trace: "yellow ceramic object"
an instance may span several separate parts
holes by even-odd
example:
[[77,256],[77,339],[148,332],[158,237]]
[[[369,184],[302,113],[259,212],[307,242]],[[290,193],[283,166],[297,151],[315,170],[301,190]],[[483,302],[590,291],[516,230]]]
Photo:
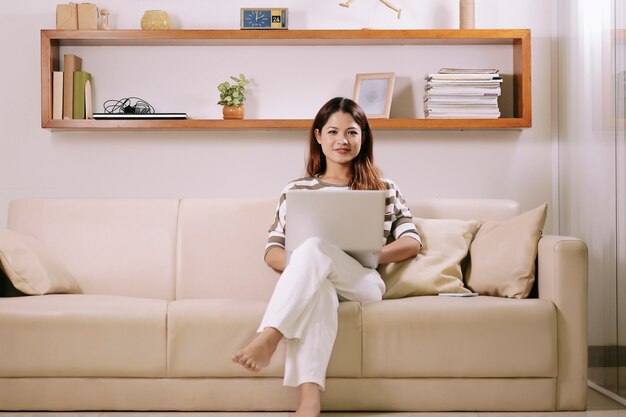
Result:
[[147,10],[144,14],[141,21],[141,26],[143,30],[165,30],[171,28],[171,23],[170,18],[167,12],[163,10]]

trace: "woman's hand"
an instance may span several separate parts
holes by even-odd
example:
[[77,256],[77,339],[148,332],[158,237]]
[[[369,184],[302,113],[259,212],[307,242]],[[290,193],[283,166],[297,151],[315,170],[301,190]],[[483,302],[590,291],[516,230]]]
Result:
[[384,246],[382,249],[380,257],[379,264],[386,264],[394,262],[398,262],[417,256],[421,250],[421,245],[417,240],[407,236],[403,236],[398,239]]
[[286,257],[285,249],[280,247],[274,246],[265,254],[265,259],[266,264],[277,271],[281,272],[285,269]]

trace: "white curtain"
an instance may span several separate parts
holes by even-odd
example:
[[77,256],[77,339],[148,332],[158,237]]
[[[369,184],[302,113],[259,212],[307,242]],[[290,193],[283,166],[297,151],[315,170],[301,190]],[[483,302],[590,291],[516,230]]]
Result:
[[579,237],[585,240],[589,248],[589,329],[590,361],[589,377],[591,381],[613,392],[619,392],[620,379],[626,382],[626,378],[620,378],[616,358],[620,346],[626,346],[626,283],[624,263],[625,198],[624,167],[626,160],[624,137],[624,0],[557,0],[558,99],[559,175],[560,233]]

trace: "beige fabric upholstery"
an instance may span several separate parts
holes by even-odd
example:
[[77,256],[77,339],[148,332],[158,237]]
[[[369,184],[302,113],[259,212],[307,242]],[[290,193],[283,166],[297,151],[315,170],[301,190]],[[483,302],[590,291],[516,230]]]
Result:
[[174,282],[176,259],[176,227],[179,200],[139,199],[21,199],[10,202],[8,218],[8,228],[33,235],[53,250],[56,257],[77,280],[85,294],[102,294],[156,298],[169,300],[174,298]]
[[[231,356],[249,343],[255,335],[266,306],[266,302],[236,299],[192,299],[177,301],[170,303],[168,314],[168,376],[173,377],[251,377],[255,376],[268,377],[282,377],[284,371],[285,345],[281,342],[269,366],[256,375],[231,362]],[[333,377],[359,377],[361,372],[361,325],[360,304],[356,302],[341,302],[339,308],[339,329],[327,375]]]
[[[109,200],[16,200],[9,207],[9,228],[39,238],[69,270],[87,294],[0,298],[0,410],[167,410],[293,411],[298,390],[282,387],[282,360],[285,346],[280,346],[272,366],[256,377],[231,364],[230,355],[252,337],[278,276],[263,264],[263,248],[276,203],[275,199]],[[482,296],[462,299],[427,296],[368,303],[340,303],[338,336],[331,359],[322,407],[327,410],[450,411],[529,411],[580,410],[586,407],[586,329],[587,255],[585,243],[577,239],[547,236],[540,240],[538,255],[539,299],[516,300]],[[520,213],[517,203],[505,200],[425,200],[408,202],[415,215],[425,218],[506,220]]]
[[7,229],[0,229],[0,265],[16,289],[25,294],[34,295],[41,295],[55,293],[83,293],[79,285],[63,264],[59,262],[46,246],[33,236]]
[[485,220],[506,220],[520,213],[519,203],[511,200],[495,199],[423,199],[421,200],[408,200],[407,202],[412,212],[413,216],[424,218],[451,219],[476,220],[480,221]]
[[165,377],[166,316],[167,306],[166,301],[114,296],[78,295],[47,295],[41,296],[18,297],[0,300],[0,339],[1,343],[0,366],[0,377]]
[[560,410],[582,410],[586,407],[587,354],[587,291],[588,279],[587,274],[588,256],[586,244],[577,238],[555,236],[545,236],[539,241],[538,256],[539,298],[554,303],[557,312],[558,348],[558,369],[556,397],[557,401],[556,407]]
[[386,285],[386,289],[383,299],[393,299],[411,296],[434,295],[441,293],[470,293],[468,289],[464,287],[462,273],[461,262],[467,255],[470,244],[478,228],[478,222],[474,220],[442,219],[425,219],[413,217],[413,221],[422,240],[422,248],[418,256],[399,262],[379,266],[378,269]]
[[486,221],[480,228],[470,248],[470,264],[466,274],[465,281],[468,288],[475,292],[485,295],[513,298],[527,298],[531,291],[535,280],[535,263],[537,255],[537,248],[547,213],[547,204],[542,205],[503,222],[493,221]]
[[268,301],[279,275],[266,266],[263,257],[269,227],[273,219],[278,199],[204,199],[200,200],[186,199],[181,202],[180,212],[179,241],[180,249],[177,282],[177,299],[198,298],[232,298],[262,300]]
[[[198,411],[202,410],[259,411],[294,411],[297,403],[298,389],[282,387],[282,378],[267,378],[180,378],[176,379],[140,378],[38,378],[0,379],[0,402],[4,409],[43,410],[163,410]],[[328,411],[415,411],[554,411],[555,380],[551,378],[419,378],[415,379],[361,378],[328,378],[326,391],[322,393],[322,409]]]
[[551,302],[535,299],[515,300],[492,297],[457,298],[433,296],[418,297],[363,304],[363,377],[462,377],[486,378],[509,377],[555,377],[557,372],[557,350],[555,309]]

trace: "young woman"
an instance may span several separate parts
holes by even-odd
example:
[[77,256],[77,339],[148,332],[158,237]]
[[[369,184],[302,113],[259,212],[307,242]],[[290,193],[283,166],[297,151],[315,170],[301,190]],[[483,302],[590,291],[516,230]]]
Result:
[[291,182],[283,189],[274,221],[270,229],[264,260],[270,267],[283,272],[273,293],[255,339],[231,359],[254,373],[267,366],[279,342],[286,338],[287,347],[284,386],[300,386],[300,401],[295,416],[317,417],[320,413],[320,393],[325,387],[325,376],[337,330],[337,311],[339,299],[364,302],[381,300],[385,290],[385,284],[376,270],[367,268],[341,250],[318,239],[308,239],[291,254],[289,265],[285,269],[286,192],[291,189],[310,189],[339,188],[355,190],[383,190],[387,192],[383,239],[390,242],[383,247],[380,258],[381,264],[401,261],[417,255],[421,248],[421,241],[412,220],[412,216],[397,186],[391,181],[382,177],[374,162],[372,133],[366,115],[357,103],[349,99],[338,97],[327,102],[316,115],[310,133],[310,146],[307,167],[308,176]]

